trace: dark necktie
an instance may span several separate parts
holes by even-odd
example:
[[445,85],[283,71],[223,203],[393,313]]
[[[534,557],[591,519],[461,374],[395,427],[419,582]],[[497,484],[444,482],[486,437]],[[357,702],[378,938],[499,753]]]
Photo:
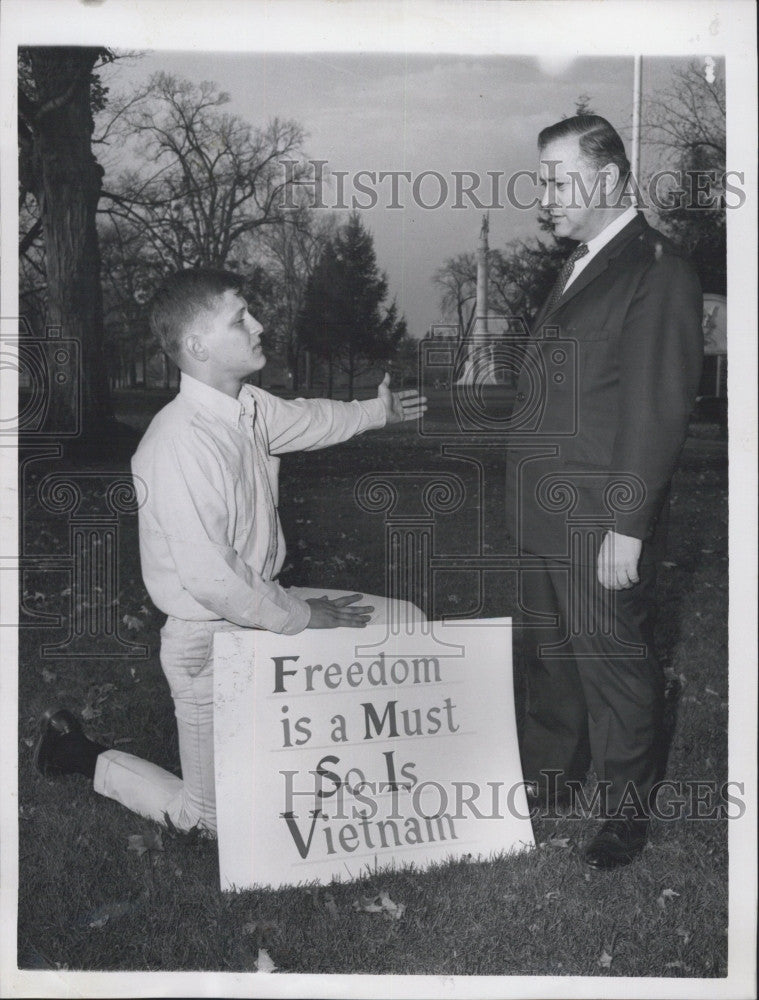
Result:
[[572,252],[563,265],[560,270],[556,281],[551,291],[546,304],[545,315],[551,312],[555,308],[563,293],[567,282],[571,275],[576,261],[585,256],[588,252],[588,246],[584,243],[580,243]]

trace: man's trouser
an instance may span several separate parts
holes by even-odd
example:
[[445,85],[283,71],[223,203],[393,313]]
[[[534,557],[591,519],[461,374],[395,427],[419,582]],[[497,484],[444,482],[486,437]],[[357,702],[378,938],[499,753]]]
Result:
[[[225,621],[195,622],[169,617],[161,632],[160,661],[174,701],[178,732],[181,778],[152,763],[118,750],[107,750],[98,757],[94,779],[94,790],[119,802],[131,810],[150,819],[163,822],[166,814],[177,829],[188,830],[197,825],[211,835],[216,834],[213,716],[213,635],[219,631],[239,630],[240,626]],[[387,598],[365,594],[360,604],[373,604],[372,624],[390,622],[390,602]],[[290,588],[292,593],[304,600],[327,595],[331,600],[348,592],[309,588]],[[424,620],[421,612],[412,605],[399,602],[393,609],[393,620]]]
[[656,563],[641,561],[638,584],[626,590],[607,591],[598,583],[595,566],[572,566],[568,563],[544,560],[534,568],[522,568],[519,575],[528,699],[521,749],[524,778],[546,788],[545,770],[561,772],[552,782],[560,795],[566,780],[583,781],[592,760],[598,780],[609,782],[607,804],[611,813],[637,795],[644,807],[651,787],[660,776],[664,677],[652,646]]

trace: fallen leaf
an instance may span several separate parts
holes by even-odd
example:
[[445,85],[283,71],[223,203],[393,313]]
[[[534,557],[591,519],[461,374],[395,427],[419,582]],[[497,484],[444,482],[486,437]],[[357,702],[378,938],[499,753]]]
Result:
[[83,719],[88,721],[98,717],[102,714],[99,706],[103,704],[107,699],[109,695],[115,688],[114,683],[107,683],[100,685],[92,685],[87,692],[86,703],[84,708],[81,713]]
[[144,628],[144,623],[137,617],[125,614],[122,619],[123,624],[127,627],[127,629],[136,631]]
[[255,964],[258,972],[273,973],[277,968],[273,961],[265,949],[258,949],[258,957]]
[[57,678],[57,674],[53,671],[43,668],[42,671],[42,678],[45,683],[50,683],[54,682]]
[[360,912],[371,913],[382,913],[382,907],[379,902],[379,896],[374,897],[361,897],[353,903],[353,909]]
[[155,832],[150,832],[143,834],[130,835],[128,838],[128,851],[134,851],[139,858],[145,853],[151,851],[163,851],[163,844],[160,830]]
[[677,566],[678,565],[674,562],[668,561],[664,561],[660,564],[666,568],[676,568]]
[[539,844],[541,848],[549,847],[550,848],[565,849],[570,847],[571,843],[571,839],[567,837],[552,837],[547,840]]
[[665,909],[667,900],[672,899],[679,896],[679,893],[669,888],[664,888],[661,892],[657,900],[657,904],[661,910]]
[[143,604],[140,608],[138,613],[145,616],[149,616],[150,612],[148,608]]
[[676,928],[676,934],[683,939],[683,944],[687,945],[691,939],[691,935],[690,931],[682,927]]
[[116,919],[129,913],[134,909],[135,904],[130,901],[114,901],[105,904],[88,913],[80,922],[80,926],[92,929],[100,929],[113,919]]
[[261,947],[270,943],[277,935],[279,931],[279,926],[276,922],[256,921],[252,921],[244,924],[241,929],[241,933],[246,936],[254,938],[254,945]]
[[386,919],[398,920],[402,918],[406,908],[405,904],[401,903],[397,904],[391,900],[388,894],[383,890],[377,896],[371,897],[362,897],[358,900],[354,901],[353,908],[360,912],[376,914],[382,914]]
[[325,891],[324,898],[324,908],[329,914],[333,918],[338,916],[338,907],[331,893]]
[[613,960],[613,956],[605,949],[604,949],[598,961],[598,966],[605,969],[609,969],[611,965]]
[[691,967],[679,960],[674,961],[666,963],[666,969],[679,969],[687,973],[692,972]]

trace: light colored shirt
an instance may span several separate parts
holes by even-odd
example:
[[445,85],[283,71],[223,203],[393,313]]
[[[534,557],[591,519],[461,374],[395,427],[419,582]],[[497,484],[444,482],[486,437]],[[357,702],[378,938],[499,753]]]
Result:
[[637,216],[637,209],[634,205],[629,207],[618,216],[595,237],[587,242],[588,253],[576,261],[572,271],[564,287],[564,292],[571,285],[599,252]]
[[310,618],[310,606],[275,582],[287,553],[278,513],[279,454],[329,446],[386,423],[382,400],[344,403],[321,399],[284,401],[253,385],[244,385],[237,400],[183,373],[178,395],[155,416],[131,461],[139,496],[145,496],[138,513],[142,573],[149,595],[160,611],[177,618],[196,621],[224,619],[244,627],[257,627],[289,635],[304,630]]

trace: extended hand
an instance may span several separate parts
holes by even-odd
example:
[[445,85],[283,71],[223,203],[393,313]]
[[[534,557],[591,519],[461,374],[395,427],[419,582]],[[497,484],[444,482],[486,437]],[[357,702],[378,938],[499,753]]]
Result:
[[386,411],[386,420],[387,424],[417,419],[427,410],[427,399],[416,390],[411,389],[393,393],[390,389],[390,373],[385,373],[383,381],[378,386],[378,398],[382,400]]
[[306,603],[310,604],[311,614],[307,628],[364,627],[369,622],[371,613],[375,609],[371,606],[363,606],[355,605],[355,601],[360,600],[363,594],[354,594],[330,600],[326,597],[308,599]]
[[599,553],[597,563],[598,580],[605,589],[612,590],[628,589],[639,582],[638,567],[642,544],[640,539],[610,531],[604,537]]

